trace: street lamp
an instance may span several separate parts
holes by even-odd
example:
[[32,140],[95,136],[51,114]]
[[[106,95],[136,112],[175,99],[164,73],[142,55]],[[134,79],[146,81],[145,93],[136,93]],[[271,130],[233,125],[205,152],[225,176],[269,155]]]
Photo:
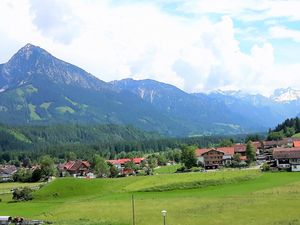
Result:
[[161,212],[163,217],[163,224],[166,225],[166,219],[167,211],[166,210],[162,210]]

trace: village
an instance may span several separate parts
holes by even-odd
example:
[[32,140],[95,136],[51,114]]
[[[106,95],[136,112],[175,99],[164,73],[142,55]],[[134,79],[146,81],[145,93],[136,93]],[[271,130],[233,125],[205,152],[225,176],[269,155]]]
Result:
[[[296,171],[300,171],[300,138],[283,138],[282,140],[262,141],[255,141],[250,143],[253,153],[253,162],[249,166],[249,160],[247,157],[247,144],[240,143],[236,143],[228,147],[197,148],[194,155],[196,162],[195,166],[202,169],[195,171],[201,171],[218,170],[224,168],[245,168],[251,166],[274,171],[278,171],[282,170],[295,172]],[[157,162],[151,163],[148,156],[146,154],[145,157],[131,158],[125,158],[109,160],[105,160],[106,167],[115,175],[109,177],[123,177],[133,175],[153,175],[153,168],[164,166],[173,165],[181,162],[169,161],[162,163]],[[82,178],[87,178],[108,177],[106,174],[97,172],[92,163],[86,160],[76,159],[74,160],[70,160],[64,163],[60,163],[55,165],[57,177],[64,177],[68,176]],[[18,171],[22,170],[34,172],[35,170],[40,169],[40,165],[34,165],[30,167],[17,166],[9,164],[2,164],[0,167],[0,182],[10,182],[15,181],[15,176]]]

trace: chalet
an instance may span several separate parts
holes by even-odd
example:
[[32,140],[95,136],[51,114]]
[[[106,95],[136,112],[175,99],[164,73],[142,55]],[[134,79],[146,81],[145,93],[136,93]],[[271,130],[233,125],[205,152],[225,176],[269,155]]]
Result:
[[131,158],[133,159],[127,158],[122,158],[124,159],[108,160],[107,161],[107,162],[115,166],[119,169],[124,168],[125,164],[128,162],[132,161],[135,165],[140,166],[141,164],[145,159],[146,158]]
[[61,172],[62,176],[67,172],[71,175],[75,176],[73,177],[80,176],[85,176],[89,173],[90,167],[90,163],[87,161],[77,160],[75,161],[68,161],[68,162],[64,164],[60,164],[58,167],[59,171]]
[[244,144],[236,144],[232,147],[234,148],[234,152],[235,154],[238,153],[241,155],[242,156],[240,157],[244,159],[246,156],[246,145]]
[[219,151],[220,151],[224,153],[223,158],[223,163],[224,165],[228,165],[231,164],[231,160],[232,160],[234,153],[235,155],[234,148],[232,147],[220,147],[216,149]]
[[219,166],[223,165],[230,164],[233,156],[234,154],[234,148],[232,147],[219,147],[221,148],[203,149],[197,149],[196,151],[196,155],[198,163],[199,164],[203,164],[205,168],[210,169],[215,169],[219,168]]
[[276,161],[277,168],[282,169],[291,169],[291,171],[300,171],[300,147],[294,147],[292,148],[275,148],[273,151],[273,157]]
[[135,171],[131,169],[127,168],[125,168],[125,164],[128,162],[132,161],[136,166],[140,166],[141,164],[145,159],[146,158],[131,158],[133,159],[127,158],[122,158],[124,159],[108,160],[107,161],[107,162],[115,166],[119,171],[119,175],[123,175],[127,176],[128,175],[135,174]]
[[17,170],[16,166],[12,165],[7,165],[0,167],[0,182],[12,181],[13,180],[13,176],[17,171]]

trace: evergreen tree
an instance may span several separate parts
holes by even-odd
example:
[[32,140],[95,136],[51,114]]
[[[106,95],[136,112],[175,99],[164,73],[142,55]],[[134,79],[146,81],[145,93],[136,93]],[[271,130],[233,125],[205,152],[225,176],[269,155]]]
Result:
[[254,146],[253,146],[251,141],[248,141],[246,147],[246,152],[247,162],[248,164],[252,163],[255,159],[255,156],[256,154]]

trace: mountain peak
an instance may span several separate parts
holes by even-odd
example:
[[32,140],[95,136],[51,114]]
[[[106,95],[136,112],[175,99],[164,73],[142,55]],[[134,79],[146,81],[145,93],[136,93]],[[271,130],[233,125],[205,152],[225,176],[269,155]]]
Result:
[[300,90],[296,90],[290,87],[286,88],[277,89],[275,90],[273,96],[272,94],[271,99],[277,102],[288,102],[300,99]]
[[32,44],[28,43],[15,54],[12,57],[7,63],[3,64],[0,74],[0,87],[13,87],[22,85],[26,83],[39,82],[53,82],[59,84],[71,85],[99,90],[105,88],[109,88],[109,85],[93,76],[82,69],[69,63],[63,61],[55,57],[45,50]]

